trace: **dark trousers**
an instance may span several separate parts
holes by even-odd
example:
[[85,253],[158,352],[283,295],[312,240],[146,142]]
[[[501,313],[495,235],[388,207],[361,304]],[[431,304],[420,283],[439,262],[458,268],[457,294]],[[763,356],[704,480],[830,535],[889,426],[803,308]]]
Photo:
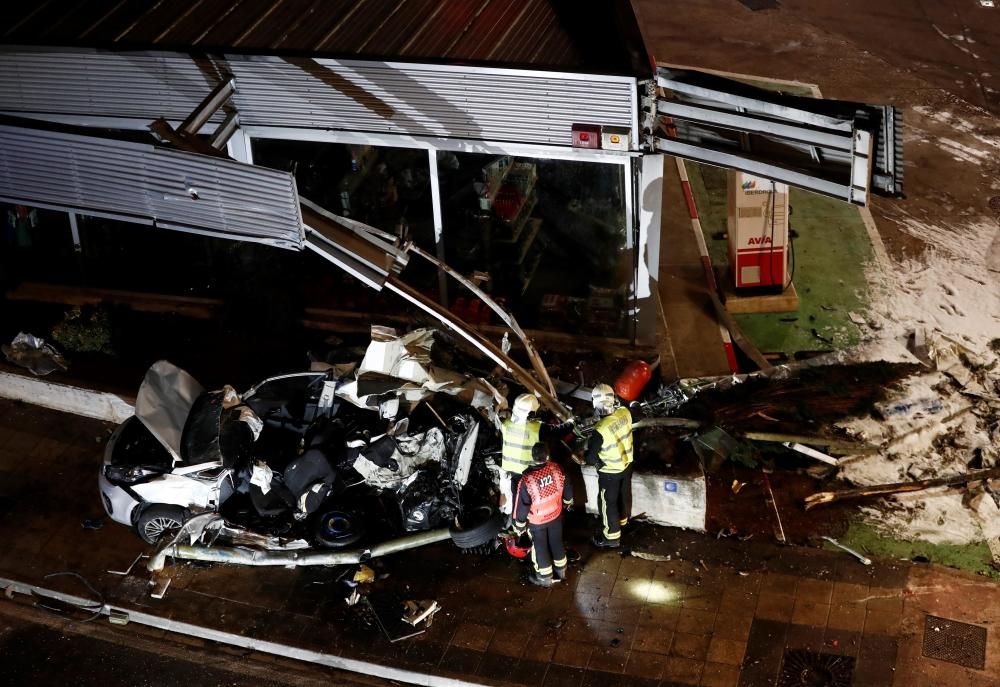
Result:
[[528,524],[528,531],[532,541],[532,561],[536,574],[542,577],[551,577],[554,571],[560,579],[565,577],[567,559],[563,541],[563,516],[561,515],[554,520],[543,525]]
[[517,497],[517,492],[518,488],[522,475],[523,474],[512,473],[508,473],[510,480],[511,491],[513,503],[515,504],[514,508],[516,509]]
[[632,470],[631,466],[620,473],[610,473],[598,472],[598,509],[601,522],[602,536],[607,540],[620,540],[621,528],[628,523],[631,500],[631,482]]

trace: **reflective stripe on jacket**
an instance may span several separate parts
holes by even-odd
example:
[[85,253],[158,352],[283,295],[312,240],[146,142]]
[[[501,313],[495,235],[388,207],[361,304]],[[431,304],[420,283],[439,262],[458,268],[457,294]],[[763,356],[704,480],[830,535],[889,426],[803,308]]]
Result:
[[603,442],[599,455],[602,465],[599,471],[607,473],[621,473],[632,463],[633,453],[632,419],[630,411],[624,407],[603,418],[598,422],[595,429],[601,437]]
[[503,439],[501,468],[510,473],[521,474],[532,463],[531,449],[539,440],[541,423],[537,421],[531,421],[524,423],[517,423],[507,420],[502,424],[502,433]]
[[544,467],[527,472],[521,479],[522,483],[527,490],[531,500],[530,509],[528,515],[528,522],[534,525],[542,525],[553,521],[561,514],[563,505],[562,501],[565,478],[564,474],[559,466],[549,461]]

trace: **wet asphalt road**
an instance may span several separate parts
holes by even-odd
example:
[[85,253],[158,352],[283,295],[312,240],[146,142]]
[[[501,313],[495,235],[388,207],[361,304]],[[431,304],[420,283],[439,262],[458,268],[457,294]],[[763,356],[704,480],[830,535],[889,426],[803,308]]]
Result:
[[91,687],[232,687],[246,685],[265,687],[279,687],[285,684],[266,680],[254,675],[240,675],[229,671],[212,669],[190,661],[155,654],[96,638],[72,634],[65,635],[58,630],[44,626],[3,620],[0,626],[0,686],[19,687],[31,685],[41,687]]
[[30,611],[22,607],[14,610],[0,598],[0,687],[208,687],[369,687],[391,684],[365,677],[359,682],[332,671],[302,664],[302,669],[289,673],[276,665],[263,663],[254,655],[234,659],[231,655],[220,663],[228,667],[210,666],[211,650],[197,650],[172,641],[154,640],[140,631],[131,633],[128,628],[111,628],[105,619],[95,620],[95,626],[79,624],[62,627],[51,622],[35,622]]

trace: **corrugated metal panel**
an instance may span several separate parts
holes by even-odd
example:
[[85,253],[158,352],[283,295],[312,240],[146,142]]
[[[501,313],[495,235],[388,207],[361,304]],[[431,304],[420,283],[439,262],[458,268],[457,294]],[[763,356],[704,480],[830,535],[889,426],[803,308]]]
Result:
[[638,94],[634,80],[623,78],[464,67],[438,67],[392,63],[341,61],[324,59],[286,60],[282,58],[229,56],[229,65],[236,79],[235,103],[243,125],[300,127],[569,146],[573,122],[634,128],[633,103]]
[[[244,126],[296,127],[569,146],[573,122],[633,128],[633,141],[637,141],[634,116],[637,91],[634,78],[510,70],[324,59],[228,56],[228,66],[236,78],[235,104]],[[180,54],[8,49],[0,52],[0,91],[6,95],[0,108],[9,113],[120,117],[183,120],[216,83],[207,75],[213,68]]]
[[154,224],[159,227],[192,231],[289,248],[302,248],[303,232],[296,185],[291,174],[212,157],[157,148],[151,145],[5,124],[0,124],[0,198],[9,201],[98,214]]
[[[150,121],[158,117],[174,120],[184,120],[216,84],[191,57],[169,53],[111,53],[86,49],[64,50],[4,49],[0,54],[0,91],[3,95],[1,109],[10,112],[68,114],[115,117],[135,117]],[[221,112],[215,118],[221,121]]]

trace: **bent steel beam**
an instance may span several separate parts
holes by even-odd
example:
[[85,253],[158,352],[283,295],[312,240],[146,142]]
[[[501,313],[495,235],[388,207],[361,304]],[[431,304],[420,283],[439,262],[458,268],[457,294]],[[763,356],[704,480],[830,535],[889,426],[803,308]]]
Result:
[[[438,258],[409,241],[401,251],[408,253],[413,253],[423,258],[457,281],[488,306],[513,332],[521,342],[531,362],[532,367],[551,395],[556,396],[555,388],[539,355],[533,344],[514,317],[476,284]],[[368,225],[322,211],[329,220],[344,225],[361,234],[369,234],[384,241],[387,246],[397,239],[393,235]]]
[[537,396],[542,404],[562,420],[568,420],[573,416],[564,405],[525,369],[466,323],[435,302],[396,278],[392,277],[385,282],[387,288],[431,315],[441,323],[464,339],[514,377],[515,380]]
[[[868,204],[870,192],[891,196],[902,196],[902,145],[897,134],[901,119],[895,107],[795,96],[765,90],[740,82],[694,71],[662,67],[657,70],[656,83],[663,93],[644,101],[650,149],[712,165],[744,171],[863,206]],[[654,130],[659,122],[665,136]]]

